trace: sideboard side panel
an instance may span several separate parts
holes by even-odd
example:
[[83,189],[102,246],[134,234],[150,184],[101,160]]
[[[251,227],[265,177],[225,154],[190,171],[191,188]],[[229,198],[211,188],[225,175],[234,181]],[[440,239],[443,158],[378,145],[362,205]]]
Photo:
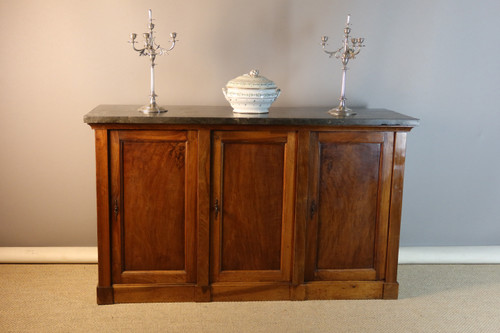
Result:
[[398,258],[400,234],[402,209],[402,200],[403,192],[404,174],[406,151],[406,144],[407,132],[395,132],[394,137],[394,155],[391,197],[390,201],[389,226],[387,253],[386,276],[386,281],[387,285],[384,289],[384,298],[389,299],[394,299],[398,297],[397,269],[398,265]]
[[111,251],[110,228],[109,201],[109,165],[108,142],[108,131],[105,129],[95,129],[95,136],[96,172],[96,187],[97,209],[97,228],[98,250],[98,273],[97,304],[110,304],[114,302],[113,297],[113,290],[111,286]]

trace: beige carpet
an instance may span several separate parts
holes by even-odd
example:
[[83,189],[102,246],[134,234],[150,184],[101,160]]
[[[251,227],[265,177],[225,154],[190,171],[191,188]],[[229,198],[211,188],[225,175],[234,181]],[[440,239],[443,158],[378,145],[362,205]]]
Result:
[[97,306],[95,302],[95,289],[97,277],[97,265],[0,265],[0,332],[273,332],[500,332],[500,265],[403,265],[399,267],[400,299],[395,301],[331,301],[200,303],[129,304]]

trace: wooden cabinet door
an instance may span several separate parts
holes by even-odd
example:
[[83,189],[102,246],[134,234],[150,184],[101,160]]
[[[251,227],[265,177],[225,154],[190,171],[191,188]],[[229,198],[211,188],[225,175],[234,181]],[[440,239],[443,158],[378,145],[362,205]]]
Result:
[[195,234],[196,204],[197,144],[196,132],[188,131],[110,131],[111,183],[112,192],[110,205],[112,226],[112,283],[184,283],[195,282],[196,274]]
[[220,131],[213,134],[213,159],[211,254],[211,282],[252,282],[291,281],[291,262],[293,227],[295,174],[296,146],[296,132],[282,132]]
[[305,281],[338,280],[380,280],[384,278],[392,169],[394,134],[381,132],[311,132],[309,146],[310,155],[308,201],[309,213],[306,230],[306,248]]

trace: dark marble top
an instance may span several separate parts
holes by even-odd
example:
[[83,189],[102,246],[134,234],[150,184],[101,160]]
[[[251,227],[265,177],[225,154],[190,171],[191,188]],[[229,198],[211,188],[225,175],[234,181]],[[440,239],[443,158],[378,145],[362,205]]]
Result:
[[241,114],[233,113],[231,106],[167,106],[168,112],[149,115],[137,111],[140,105],[100,105],[84,116],[84,122],[90,124],[188,124],[225,125],[284,125],[343,126],[385,126],[414,127],[419,125],[419,120],[396,112],[384,109],[355,109],[357,115],[341,118],[333,116],[328,113],[328,107],[271,107],[268,114]]

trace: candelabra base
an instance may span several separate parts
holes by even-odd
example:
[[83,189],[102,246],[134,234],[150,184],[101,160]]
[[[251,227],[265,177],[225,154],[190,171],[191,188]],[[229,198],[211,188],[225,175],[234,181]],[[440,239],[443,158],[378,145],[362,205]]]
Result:
[[342,107],[337,107],[332,109],[331,109],[327,112],[330,114],[337,117],[345,117],[352,116],[356,114],[356,112],[348,108]]
[[151,114],[167,112],[168,110],[155,104],[148,104],[150,105],[145,105],[139,108],[138,111],[139,111],[146,114]]

